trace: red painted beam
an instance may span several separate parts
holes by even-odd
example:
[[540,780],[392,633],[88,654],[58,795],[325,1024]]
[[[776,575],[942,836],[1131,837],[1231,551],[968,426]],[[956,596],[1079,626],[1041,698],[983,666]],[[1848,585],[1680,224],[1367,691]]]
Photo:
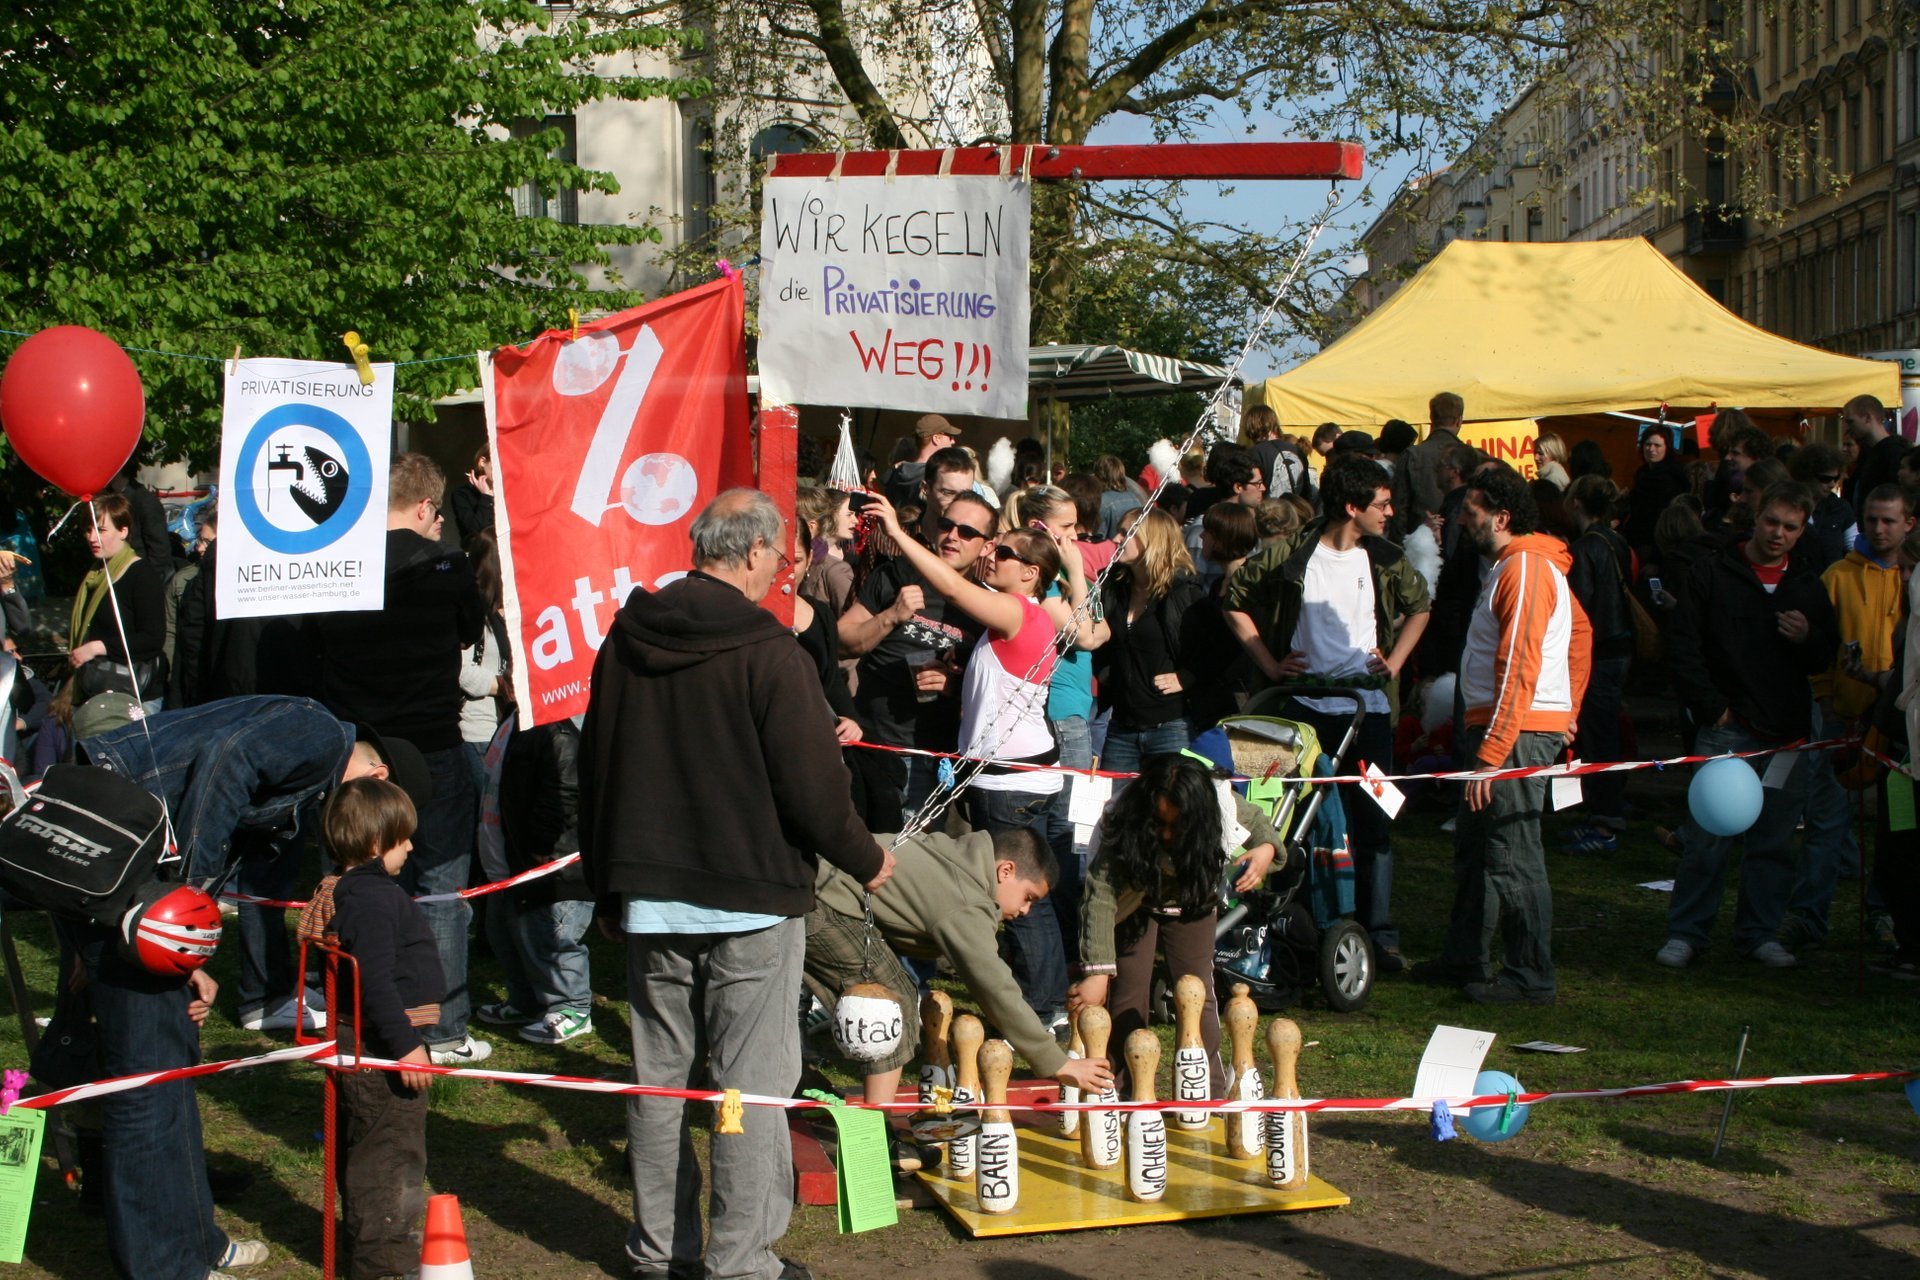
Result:
[[919,150],[781,154],[772,158],[767,177],[823,178],[837,171],[844,176],[877,176],[886,174],[891,163],[899,176],[926,176],[941,173],[943,157],[950,157],[945,172],[964,175],[996,174],[1008,163],[1017,170],[1031,158],[1031,175],[1035,180],[1118,179],[1352,180],[1363,176],[1363,147],[1349,142],[1251,142],[1143,145],[972,147],[951,150]]
[[801,1205],[830,1206],[837,1204],[837,1178],[836,1169],[814,1133],[808,1117],[813,1113],[791,1109],[787,1114],[794,1173],[794,1203]]

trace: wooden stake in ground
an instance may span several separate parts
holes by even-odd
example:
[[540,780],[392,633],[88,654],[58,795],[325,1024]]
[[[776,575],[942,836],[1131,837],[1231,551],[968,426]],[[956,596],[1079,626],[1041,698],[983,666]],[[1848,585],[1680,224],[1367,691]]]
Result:
[[918,1101],[923,1108],[935,1104],[934,1091],[936,1087],[952,1089],[955,1083],[948,1042],[953,1015],[952,1001],[946,992],[931,989],[921,1001],[920,1010],[923,1038],[922,1064],[920,1069]]
[[978,1137],[976,1195],[982,1211],[991,1214],[1009,1213],[1017,1208],[1019,1196],[1018,1142],[1006,1101],[1014,1054],[1006,1040],[988,1041],[979,1051],[978,1058],[987,1107],[982,1128]]
[[[1232,1069],[1228,1092],[1231,1099],[1238,1101],[1258,1101],[1265,1093],[1255,1057],[1255,1044],[1259,1014],[1247,984],[1235,984],[1226,1006],[1224,1021],[1231,1045]],[[1226,1142],[1229,1158],[1246,1161],[1258,1157],[1263,1153],[1265,1118],[1262,1113],[1251,1111],[1227,1115]]]
[[[1308,1180],[1308,1149],[1307,1118],[1305,1112],[1269,1112],[1267,1136],[1267,1169],[1270,1182],[1277,1188],[1288,1190],[1304,1188]],[[1284,1018],[1275,1018],[1268,1028],[1267,1040],[1274,1067],[1275,1078],[1272,1096],[1277,1099],[1296,1099],[1301,1097],[1297,1080],[1297,1061],[1302,1042],[1301,1033],[1296,1023]]]
[[[1158,1111],[1134,1111],[1127,1114],[1127,1183],[1130,1197],[1141,1202],[1156,1202],[1164,1196],[1167,1178],[1167,1138],[1163,1113]],[[1141,1027],[1127,1037],[1125,1050],[1131,1081],[1131,1100],[1137,1102],[1156,1101],[1157,1074],[1161,1051],[1157,1036],[1150,1030]]]
[[[1174,1067],[1174,1102],[1205,1101],[1210,1097],[1211,1067],[1201,1030],[1207,993],[1205,979],[1188,973],[1176,981],[1174,997],[1177,1034]],[[1210,1113],[1203,1111],[1175,1111],[1174,1123],[1182,1130],[1199,1130],[1207,1128],[1210,1122]]]
[[[1121,1146],[1119,1116],[1115,1111],[1089,1110],[1082,1113],[1081,1144],[1084,1163],[1090,1168],[1112,1168],[1120,1162]],[[1077,1022],[1089,1059],[1107,1058],[1112,1019],[1105,1008],[1091,1005],[1082,1009]],[[1100,1095],[1101,1102],[1118,1102],[1117,1092],[1111,1086]]]
[[[984,1038],[984,1029],[979,1019],[972,1014],[961,1014],[952,1019],[951,1043],[955,1075],[954,1102],[978,1102],[982,1096],[978,1057]],[[969,1134],[953,1138],[948,1145],[948,1164],[953,1176],[963,1180],[974,1175],[977,1134]],[[963,1113],[968,1118],[977,1117],[977,1111]]]

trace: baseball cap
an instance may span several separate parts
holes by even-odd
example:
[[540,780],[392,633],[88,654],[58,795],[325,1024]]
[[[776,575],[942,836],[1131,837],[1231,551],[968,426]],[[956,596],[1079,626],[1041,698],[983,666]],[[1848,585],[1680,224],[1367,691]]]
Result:
[[923,442],[930,439],[937,434],[945,434],[957,439],[961,434],[960,429],[956,427],[945,417],[937,413],[927,413],[918,418],[914,427],[917,437]]
[[389,780],[400,787],[413,803],[417,811],[423,810],[432,799],[434,790],[430,772],[422,754],[411,742],[398,738],[384,738],[367,723],[354,723],[355,741],[368,743],[389,769]]

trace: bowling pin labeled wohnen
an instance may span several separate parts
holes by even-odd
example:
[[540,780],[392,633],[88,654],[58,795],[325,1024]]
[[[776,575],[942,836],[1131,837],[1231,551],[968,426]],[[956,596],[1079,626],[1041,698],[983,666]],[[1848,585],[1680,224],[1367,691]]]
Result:
[[1014,1054],[1006,1040],[988,1041],[978,1052],[979,1068],[987,1107],[977,1141],[975,1191],[981,1211],[990,1214],[1007,1214],[1017,1209],[1019,1197],[1019,1163],[1018,1142],[1006,1101]]
[[[1211,1077],[1211,1061],[1203,1040],[1202,1023],[1207,995],[1206,981],[1199,976],[1188,973],[1175,983],[1176,1041],[1173,1102],[1204,1101],[1210,1097]],[[1208,1127],[1211,1113],[1204,1111],[1175,1111],[1173,1115],[1176,1126],[1183,1130],[1200,1130]]]
[[[1224,1020],[1231,1044],[1232,1070],[1228,1096],[1234,1101],[1259,1101],[1265,1094],[1255,1055],[1255,1044],[1259,1013],[1246,984],[1235,984],[1226,1007]],[[1247,1160],[1259,1157],[1263,1153],[1266,1117],[1262,1112],[1247,1111],[1227,1114],[1226,1139],[1229,1159]]]
[[[1168,1167],[1167,1136],[1163,1112],[1155,1110],[1128,1111],[1126,1118],[1128,1192],[1134,1200],[1155,1203],[1165,1195]],[[1135,1102],[1156,1102],[1156,1083],[1161,1050],[1157,1035],[1142,1027],[1130,1033],[1124,1047],[1131,1080],[1131,1100]]]
[[[1308,1183],[1308,1141],[1306,1112],[1268,1112],[1267,1147],[1267,1169],[1269,1180],[1277,1189],[1303,1189]],[[1268,1029],[1267,1040],[1274,1065],[1275,1079],[1272,1097],[1280,1100],[1301,1098],[1296,1073],[1302,1037],[1297,1024],[1285,1018],[1275,1018]]]
[[955,1083],[948,1042],[953,1015],[952,1000],[946,993],[938,990],[930,990],[922,1000],[920,1010],[923,1038],[922,1063],[919,1074],[918,1102],[923,1108],[935,1105],[935,1087],[952,1089]]
[[[1060,1130],[1063,1136],[1074,1137],[1079,1131],[1082,1113],[1076,1110],[1066,1110],[1061,1113]],[[1069,1060],[1084,1059],[1085,1055],[1083,1040],[1077,1022],[1073,1027],[1066,1055]],[[1081,1099],[1081,1093],[1077,1086],[1061,1085],[1061,1102],[1068,1104],[1078,1103]]]
[[[1080,1133],[1083,1161],[1089,1168],[1113,1168],[1121,1161],[1121,1127],[1118,1112],[1106,1110],[1084,1110]],[[1078,1025],[1089,1060],[1107,1058],[1111,1029],[1111,1018],[1106,1009],[1099,1006],[1087,1006],[1080,1011]],[[1110,1086],[1101,1092],[1098,1101],[1111,1104],[1119,1102],[1117,1091]]]
[[[951,1041],[955,1075],[954,1103],[979,1102],[981,1095],[978,1055],[985,1038],[983,1024],[973,1014],[960,1014],[953,1019]],[[975,1170],[976,1134],[969,1134],[951,1139],[947,1151],[950,1174],[962,1180],[973,1176]],[[975,1109],[959,1113],[960,1119],[972,1121],[980,1117]]]

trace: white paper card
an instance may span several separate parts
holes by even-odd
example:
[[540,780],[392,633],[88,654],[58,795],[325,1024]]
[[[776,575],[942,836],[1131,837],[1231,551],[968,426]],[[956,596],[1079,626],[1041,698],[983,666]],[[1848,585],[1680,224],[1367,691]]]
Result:
[[1070,774],[1071,792],[1069,802],[1068,819],[1077,826],[1082,825],[1090,827],[1097,822],[1112,796],[1114,779],[1095,775]]
[[[1550,783],[1550,802],[1553,810],[1560,811],[1580,804],[1582,799],[1581,777],[1576,776],[1554,776]],[[1579,766],[1582,762],[1576,759],[1566,767],[1572,768]]]
[[1094,824],[1074,823],[1074,839],[1076,846],[1088,846],[1092,841],[1094,830]]
[[1770,760],[1762,779],[1763,789],[1780,789],[1787,785],[1798,759],[1799,752],[1788,751],[1775,754]]
[[[1475,1083],[1486,1055],[1496,1037],[1495,1033],[1443,1025],[1435,1027],[1420,1062],[1411,1096],[1419,1098],[1476,1096]],[[1466,1114],[1471,1108],[1461,1108],[1455,1114]]]
[[1673,892],[1675,887],[1675,881],[1670,879],[1639,883],[1638,887],[1660,892]]
[[1386,814],[1390,819],[1397,817],[1405,802],[1405,796],[1393,783],[1386,781],[1384,773],[1377,764],[1369,763],[1364,768],[1364,777],[1375,780],[1362,789]]

